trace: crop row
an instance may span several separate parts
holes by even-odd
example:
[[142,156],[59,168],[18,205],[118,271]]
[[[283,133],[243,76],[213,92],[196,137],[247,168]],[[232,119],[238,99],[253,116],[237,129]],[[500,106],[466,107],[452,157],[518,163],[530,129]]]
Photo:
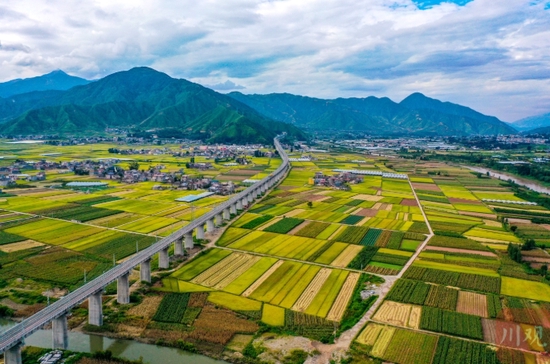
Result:
[[256,218],[242,225],[241,228],[248,229],[254,229],[259,226],[272,219],[274,217],[270,215],[263,215],[261,216]]
[[471,225],[467,224],[462,224],[446,222],[431,222],[432,229],[434,230],[434,233],[442,235],[449,232],[452,233],[462,234],[471,228]]
[[494,294],[488,294],[487,297],[487,302],[488,316],[491,318],[495,318],[499,317],[502,311],[502,306],[499,295]]
[[407,330],[397,329],[392,337],[391,341],[383,355],[383,359],[391,362],[400,363],[431,364],[431,362],[434,350],[438,341],[438,337],[434,335],[430,335],[422,333]]
[[387,230],[383,230],[381,234],[379,236],[375,244],[376,246],[381,247],[386,247],[388,244],[390,239],[393,234],[391,231]]
[[78,204],[90,206],[97,204],[109,202],[118,200],[121,198],[114,196],[105,195],[101,196],[93,197],[76,201],[74,202]]
[[349,215],[341,221],[340,222],[344,224],[353,225],[364,219],[364,216],[354,215]]
[[450,310],[454,311],[456,308],[458,297],[458,290],[450,288],[440,285],[433,285],[430,289],[429,293],[424,303],[425,305],[442,309]]
[[306,226],[298,231],[295,235],[300,236],[314,238],[318,235],[330,225],[329,223],[320,222],[314,221],[312,221]]
[[155,238],[146,236],[131,234],[125,234],[124,236],[118,237],[106,243],[86,249],[84,252],[86,253],[104,257],[110,259],[114,256],[118,260],[126,257],[132,254],[136,253],[136,249],[140,251],[150,246],[155,242]]
[[420,324],[421,329],[427,330],[479,340],[483,340],[483,329],[480,317],[461,313],[443,310],[433,307],[423,306]]
[[155,321],[173,323],[181,323],[184,317],[184,314],[186,310],[189,299],[189,293],[170,293],[164,297],[155,314],[153,317],[154,322]]
[[284,218],[279,221],[276,223],[266,228],[264,231],[285,234],[291,230],[293,229],[304,221],[303,219],[294,218],[292,217],[287,217],[289,218]]
[[445,336],[440,336],[433,359],[432,364],[500,364],[496,351],[487,345],[475,342],[452,338]]
[[348,268],[363,270],[371,260],[376,254],[379,248],[372,246],[365,246],[357,255],[348,265]]
[[367,233],[368,233],[369,229],[368,227],[353,226],[349,226],[341,233],[338,236],[335,240],[353,244],[359,244]]
[[392,232],[392,234],[386,246],[388,248],[395,249],[399,249],[400,246],[404,236],[404,233],[402,232]]
[[421,241],[425,240],[426,236],[421,233],[413,232],[412,232],[409,230],[408,232],[404,233],[404,239]]
[[458,287],[478,291],[499,294],[500,292],[500,278],[465,273],[451,272],[428,268],[423,268],[412,266],[404,273],[404,278]]
[[327,342],[333,337],[337,324],[319,317],[289,310],[285,310],[285,330],[291,331],[297,335],[308,337],[312,339]]
[[372,259],[373,262],[377,262],[395,265],[402,266],[406,264],[409,259],[409,257],[400,256],[389,254],[382,253],[378,252]]
[[361,245],[368,246],[374,246],[378,238],[382,232],[382,230],[378,229],[370,229],[360,242]]
[[15,234],[6,233],[6,232],[0,230],[0,245],[23,241],[27,239],[26,238]]
[[51,214],[52,217],[63,219],[82,221],[84,222],[113,215],[123,212],[122,211],[100,208],[92,207],[88,206],[80,206]]
[[428,245],[433,246],[453,248],[470,250],[487,251],[488,248],[476,241],[465,238],[452,237],[448,236],[435,235],[429,242]]
[[431,285],[429,285],[423,282],[405,279],[399,279],[393,286],[388,294],[387,299],[398,302],[407,303],[411,303],[421,305],[423,305],[430,290]]

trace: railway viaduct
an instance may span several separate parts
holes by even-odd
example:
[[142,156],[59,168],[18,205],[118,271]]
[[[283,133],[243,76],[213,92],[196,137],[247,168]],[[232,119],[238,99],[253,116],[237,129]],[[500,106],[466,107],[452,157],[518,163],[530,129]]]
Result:
[[174,255],[182,255],[185,249],[193,248],[194,243],[193,236],[194,230],[197,239],[204,239],[205,232],[211,232],[225,220],[229,220],[232,215],[236,215],[251,203],[283,179],[290,168],[288,157],[277,138],[274,138],[274,144],[283,162],[273,173],[216,207],[211,211],[192,221],[186,226],[134,255],[129,259],[118,265],[30,317],[4,332],[0,336],[0,353],[4,352],[5,364],[22,364],[21,350],[24,343],[23,339],[52,322],[53,348],[67,349],[68,343],[68,331],[67,316],[71,309],[88,299],[89,308],[88,319],[89,324],[99,326],[103,325],[102,296],[105,287],[116,280],[117,284],[117,302],[121,304],[128,304],[130,300],[129,291],[129,274],[135,267],[140,266],[140,277],[142,281],[151,282],[151,258],[158,253],[159,268],[169,268],[169,247],[174,244]]

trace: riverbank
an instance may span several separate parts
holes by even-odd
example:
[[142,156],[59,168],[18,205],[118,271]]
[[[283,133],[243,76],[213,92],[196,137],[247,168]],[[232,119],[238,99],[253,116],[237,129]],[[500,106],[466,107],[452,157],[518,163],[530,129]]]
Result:
[[461,166],[475,172],[481,173],[485,175],[488,173],[491,177],[506,181],[510,180],[517,184],[539,193],[542,193],[550,195],[550,188],[544,186],[539,183],[532,180],[516,176],[502,172],[496,171],[490,169],[479,167],[465,166]]

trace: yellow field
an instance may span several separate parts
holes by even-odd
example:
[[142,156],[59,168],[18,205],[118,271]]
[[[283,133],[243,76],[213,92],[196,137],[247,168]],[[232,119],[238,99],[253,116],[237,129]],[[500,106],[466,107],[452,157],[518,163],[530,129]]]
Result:
[[358,336],[356,339],[356,341],[364,345],[373,346],[380,333],[383,329],[384,327],[381,325],[373,323],[369,323],[364,329]]
[[342,287],[338,295],[329,312],[326,317],[327,320],[336,321],[340,321],[345,311],[353,293],[356,284],[360,277],[360,273],[350,273],[347,278]]
[[306,310],[309,306],[329,276],[332,270],[325,268],[321,269],[303,292],[292,308],[293,310],[302,312]]

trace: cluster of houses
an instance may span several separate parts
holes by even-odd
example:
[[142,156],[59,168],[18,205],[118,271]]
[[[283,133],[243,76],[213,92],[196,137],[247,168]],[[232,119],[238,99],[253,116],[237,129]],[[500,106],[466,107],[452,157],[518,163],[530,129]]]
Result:
[[316,186],[329,187],[342,190],[349,190],[349,184],[355,184],[363,182],[363,177],[354,173],[346,172],[339,173],[331,176],[326,175],[321,172],[316,172],[314,177],[309,180],[309,184],[315,185]]

